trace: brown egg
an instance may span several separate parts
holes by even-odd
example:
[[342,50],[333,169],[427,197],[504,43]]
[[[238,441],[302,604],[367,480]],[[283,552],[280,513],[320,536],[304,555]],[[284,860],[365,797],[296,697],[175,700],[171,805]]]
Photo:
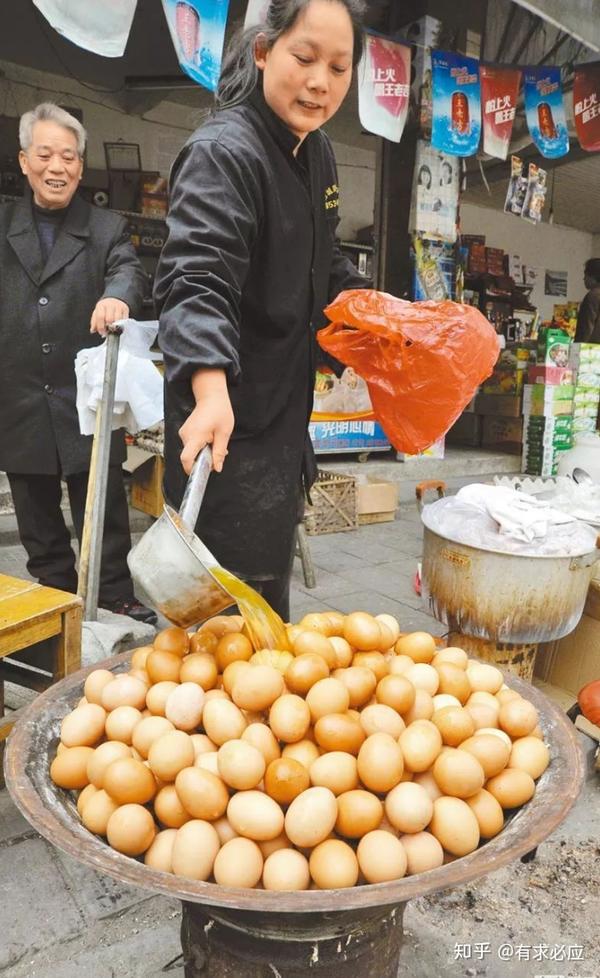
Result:
[[237,790],[248,790],[256,787],[262,779],[266,768],[265,758],[260,750],[243,739],[235,739],[227,742],[220,747],[217,754],[218,773],[226,785]]
[[409,771],[416,772],[424,771],[431,767],[441,750],[442,746],[442,738],[438,729],[430,720],[416,720],[402,732],[399,738],[399,744],[402,750],[405,766]]
[[301,741],[291,744],[287,744],[282,751],[282,756],[292,758],[298,761],[309,771],[313,762],[320,756],[320,752],[319,748],[314,741],[305,738]]
[[[187,812],[195,819],[211,821],[223,815],[227,808],[229,797],[227,789],[221,778],[202,768],[193,766],[180,770],[175,779],[175,787],[181,803]],[[202,755],[201,759],[213,755]]]
[[511,689],[508,687],[502,687],[495,695],[497,701],[499,705],[503,705],[503,704],[512,700],[519,699],[521,698],[520,694],[516,692],[516,690]]
[[349,838],[359,838],[380,827],[384,812],[382,802],[372,793],[361,789],[357,789],[340,794],[337,799],[338,815],[335,824],[335,829],[339,834]]
[[[173,653],[160,649],[152,652],[148,657],[146,661],[146,670],[153,684],[169,681],[168,682],[178,683],[182,664],[181,656]],[[155,712],[150,705],[150,709]]]
[[181,658],[189,652],[190,638],[185,629],[173,626],[158,632],[154,639],[153,644],[154,650],[164,651],[176,655]]
[[135,669],[131,668],[129,672],[129,675],[134,678],[141,680],[148,690],[151,684],[150,678],[148,674],[145,669]]
[[153,742],[158,739],[162,735],[175,729],[173,724],[165,717],[152,715],[141,719],[136,725],[132,734],[132,745],[143,759],[147,759],[150,748]]
[[408,656],[403,654],[393,654],[395,655],[388,660],[389,675],[404,675],[408,669],[414,665],[414,660]]
[[468,658],[467,654],[463,649],[455,647],[448,647],[436,653],[432,661],[432,665],[437,668],[438,665],[444,663],[453,665],[465,670],[468,664]]
[[478,690],[470,694],[466,706],[471,706],[475,704],[484,704],[486,705],[495,711],[496,715],[498,715],[500,707],[500,703],[496,696],[486,691]]
[[312,785],[326,787],[336,796],[342,793],[358,787],[358,777],[357,758],[351,754],[340,751],[332,751],[317,757],[310,766],[310,780]]
[[389,614],[383,613],[375,616],[375,620],[381,625],[383,625],[391,632],[393,644],[396,642],[400,634],[400,630],[398,622],[395,617]]
[[234,830],[240,835],[258,842],[272,839],[280,835],[284,827],[284,815],[282,810],[273,798],[256,789],[251,791],[239,791],[230,798],[227,810],[227,817]]
[[535,707],[528,700],[521,699],[509,701],[501,706],[498,717],[498,726],[513,738],[521,738],[530,734],[538,724],[538,713]]
[[471,686],[465,670],[453,664],[441,662],[435,668],[439,677],[439,683],[438,690],[442,693],[447,693],[454,696],[464,705],[471,694]]
[[131,745],[134,731],[139,722],[143,719],[141,711],[131,706],[120,706],[110,712],[106,717],[105,730],[105,734],[108,740],[119,741],[126,744]]
[[418,720],[430,720],[434,712],[434,708],[432,696],[424,689],[419,688],[415,690],[415,699],[411,708],[402,715],[404,721],[407,726]]
[[452,747],[456,747],[474,734],[475,726],[473,719],[466,709],[459,706],[449,706],[435,711],[432,717],[432,721],[440,732],[443,743]]
[[293,743],[302,740],[305,736],[310,726],[311,720],[311,713],[309,704],[300,697],[294,694],[285,694],[276,699],[271,708],[269,714],[269,724],[274,736],[284,743]]
[[88,783],[87,768],[90,759],[94,752],[93,748],[86,746],[75,746],[77,747],[66,748],[54,758],[50,768],[50,776],[53,782],[60,787],[67,789],[81,789],[86,787]]
[[198,630],[197,634],[201,634],[206,631],[212,632],[218,639],[227,634],[232,633],[241,632],[244,625],[244,621],[241,615],[217,615],[202,624]]
[[504,817],[502,807],[496,799],[489,791],[483,789],[465,800],[474,813],[478,822],[481,836],[484,840],[491,838],[500,832],[504,824]]
[[407,680],[411,682],[415,689],[423,689],[432,697],[436,694],[439,686],[439,675],[436,669],[427,663],[419,662],[406,671],[405,676]]
[[221,845],[233,838],[239,837],[229,822],[229,821],[225,815],[220,818],[215,820],[211,823],[217,832]]
[[413,833],[422,831],[430,822],[433,812],[433,801],[424,786],[414,782],[404,782],[396,786],[388,794],[385,800],[385,813],[392,826],[398,831],[404,833]]
[[343,631],[343,636],[352,647],[359,651],[380,651],[382,637],[378,622],[368,613],[357,611],[347,615],[344,622]]
[[105,836],[107,832],[108,821],[114,812],[119,807],[116,801],[104,790],[100,789],[82,806],[81,817],[82,823],[89,831],[99,835]]
[[217,753],[215,752],[208,752],[199,755],[195,758],[193,766],[207,770],[212,774],[220,778]]
[[[282,847],[270,853],[265,858],[263,873],[263,885],[265,890],[276,891],[297,891],[309,889],[310,877],[308,861],[304,855],[295,849]],[[259,847],[263,850],[264,843]]]
[[359,873],[359,864],[353,849],[346,842],[336,839],[327,839],[316,846],[311,853],[309,861],[309,867],[310,875],[319,889],[340,889],[354,886],[357,882]]
[[108,670],[102,669],[92,671],[87,677],[84,686],[84,695],[87,701],[94,704],[101,705],[101,697],[103,688],[114,679],[113,673]]
[[404,722],[397,712],[393,708],[380,703],[373,703],[364,708],[359,715],[359,721],[367,736],[377,732],[383,732],[388,734],[397,740],[401,733],[405,728]]
[[305,630],[309,630],[319,632],[325,635],[332,633],[333,623],[328,614],[322,613],[308,613],[303,617],[299,623],[299,627]]
[[80,792],[77,799],[77,804],[76,802],[78,813],[81,814],[83,807],[86,803],[99,789],[94,784],[90,783],[85,786]]
[[132,653],[131,662],[131,669],[141,669],[145,670],[146,662],[149,654],[154,650],[152,645],[137,647]]
[[475,736],[491,735],[500,738],[507,746],[510,750],[512,747],[512,740],[506,732],[496,727],[491,727],[487,728],[478,728],[475,732]]
[[386,705],[401,714],[405,713],[413,706],[415,699],[415,686],[404,676],[391,674],[383,677],[377,685],[375,694],[378,703]]
[[342,636],[345,619],[346,615],[338,611],[332,611],[330,610],[324,613],[325,617],[330,623],[329,637],[338,637]]
[[254,888],[260,880],[263,870],[263,856],[257,843],[247,838],[237,837],[225,843],[216,856],[213,868],[213,873],[216,883],[221,886]]
[[254,711],[262,711],[268,709],[284,691],[285,687],[283,677],[279,671],[272,666],[264,665],[254,665],[243,671],[237,679],[232,690],[232,699],[239,708]]
[[151,813],[140,804],[126,804],[116,809],[108,820],[106,833],[109,844],[116,850],[128,856],[139,856],[149,848],[156,834],[156,827]]
[[[181,683],[192,682],[196,683],[206,691],[212,689],[216,686],[218,674],[217,666],[214,657],[207,652],[198,652],[186,656],[182,662],[179,679]],[[212,633],[206,633],[207,636]]]
[[414,875],[440,867],[444,861],[444,851],[439,841],[429,832],[424,831],[418,833],[401,835],[400,839],[407,857],[407,874]]
[[381,636],[380,648],[386,653],[391,651],[392,654],[395,654],[393,648],[398,637],[393,630],[388,627],[385,623],[379,620],[378,622],[380,630]]
[[350,698],[348,690],[344,684],[337,679],[330,677],[317,681],[306,694],[306,704],[309,709],[311,718],[313,723],[328,714],[344,713],[350,704]]
[[329,667],[323,657],[314,653],[305,653],[296,657],[289,665],[284,675],[286,686],[293,694],[305,695],[316,682],[329,676]]
[[146,705],[146,698],[149,687],[141,680],[128,674],[114,676],[114,680],[103,688],[101,698],[104,709],[110,712],[120,706],[131,706],[141,711]]
[[161,681],[156,683],[148,690],[146,698],[146,704],[148,708],[153,715],[165,716],[165,709],[167,700],[171,692],[176,688],[178,684],[172,681]]
[[271,762],[265,772],[265,792],[281,805],[288,805],[300,794],[310,786],[309,771],[298,761],[289,757],[282,757]]
[[115,759],[106,767],[102,781],[103,789],[120,805],[133,803],[143,805],[150,801],[156,793],[157,787],[152,771],[142,762],[130,757]]
[[412,775],[412,782],[423,787],[431,799],[433,801],[442,795],[442,793],[434,778],[431,770],[419,773]]
[[268,726],[263,723],[251,723],[245,729],[242,734],[241,739],[247,742],[258,749],[262,754],[267,765],[272,761],[281,756],[281,751],[276,739]]
[[148,760],[150,768],[157,778],[164,782],[173,782],[180,771],[193,765],[195,757],[193,744],[190,736],[185,732],[175,730],[162,735],[152,743],[148,755]]
[[530,735],[516,740],[513,744],[508,764],[508,768],[515,768],[525,771],[536,781],[546,769],[550,760],[550,754],[546,745],[538,738]]
[[108,766],[115,760],[131,757],[131,748],[127,745],[118,741],[106,741],[98,746],[90,757],[87,768],[87,775],[89,782],[99,789],[103,788],[103,781],[105,772]]
[[471,705],[467,704],[465,708],[471,717],[475,726],[475,730],[492,727],[497,725],[498,712],[485,703],[476,702]]
[[320,718],[315,725],[314,732],[316,742],[324,751],[335,751],[339,750],[357,755],[360,748],[366,737],[365,733],[359,721],[347,714],[330,714]]
[[207,880],[212,872],[215,859],[220,847],[220,842],[217,832],[209,822],[195,819],[186,823],[178,829],[172,848],[172,870],[175,874],[189,879],[202,880]]
[[[212,699],[206,702],[203,711],[202,721],[206,733],[214,743],[220,746],[228,740],[240,738],[248,724],[240,710],[234,703],[223,699]],[[253,670],[260,667],[248,667]]]
[[450,796],[466,799],[479,792],[483,787],[485,780],[484,769],[475,756],[467,751],[461,751],[455,748],[449,748],[438,756],[433,766],[433,775],[443,794]]
[[459,748],[472,754],[479,762],[484,772],[486,779],[500,773],[508,764],[510,749],[504,740],[491,734],[483,734],[478,732],[477,736],[472,736],[460,744]]
[[471,686],[472,691],[481,690],[489,692],[493,694],[497,692],[505,681],[500,670],[488,663],[485,663],[470,659],[467,666],[466,674]]
[[202,716],[205,700],[205,693],[201,686],[193,682],[182,682],[169,694],[165,706],[165,715],[175,728],[191,733],[199,726]]
[[216,752],[218,749],[216,744],[214,744],[206,734],[199,734],[190,734],[194,750],[195,758],[204,753]]
[[176,836],[176,831],[173,827],[172,829],[166,829],[157,833],[151,845],[144,855],[144,864],[153,870],[163,872],[172,873],[172,852],[174,843]]
[[456,856],[463,856],[475,850],[479,844],[480,836],[479,824],[473,811],[464,800],[454,797],[447,797],[443,796],[433,801],[434,813],[428,829],[438,840],[444,849],[450,854]]
[[505,768],[502,772],[487,781],[485,786],[487,791],[492,794],[504,809],[519,807],[531,799],[535,792],[535,783],[531,775],[524,771],[516,768]]
[[223,689],[230,698],[235,683],[245,670],[251,668],[249,661],[241,660],[237,660],[230,663],[225,669],[221,678],[222,679]]
[[330,641],[334,649],[336,658],[335,663],[335,668],[346,668],[350,666],[354,654],[354,650],[343,636],[330,636]]
[[62,720],[60,733],[61,741],[66,747],[86,746],[91,748],[98,742],[105,732],[106,711],[99,705],[90,703],[86,703],[72,711]]
[[292,801],[285,816],[285,832],[290,841],[299,848],[311,848],[326,839],[333,829],[338,813],[338,807],[335,796],[329,789],[320,786],[307,788]]
[[214,657],[218,642],[218,637],[212,632],[207,630],[197,632],[190,636],[190,654],[194,655],[199,654],[208,654]]
[[407,858],[405,849],[398,838],[386,831],[376,830],[365,835],[360,841],[356,853],[360,869],[367,882],[373,884],[385,882],[401,878],[406,874],[407,866]]
[[295,638],[293,642],[292,649],[294,656],[309,655],[318,655],[325,661],[329,669],[336,668],[336,654],[335,649],[328,637],[318,631],[309,629],[303,629]]
[[395,651],[397,655],[407,655],[416,663],[430,663],[437,651],[434,639],[429,633],[418,631],[401,635],[396,642],[395,647]]
[[360,779],[366,788],[380,795],[389,791],[400,782],[404,767],[402,750],[396,739],[386,733],[378,732],[367,737],[359,751],[357,761],[358,772]]
[[228,665],[235,661],[248,661],[254,653],[254,649],[249,639],[241,633],[234,632],[225,634],[219,639],[214,655],[219,672],[223,672]]
[[388,674],[389,669],[386,660],[381,652],[377,651],[366,652],[360,651],[354,654],[352,661],[352,665],[358,667],[364,667],[370,669],[375,676],[377,683]]
[[173,784],[167,784],[160,789],[157,793],[154,800],[154,810],[155,816],[161,824],[170,828],[177,829],[190,820],[191,816],[183,806],[180,800],[175,787]]
[[364,666],[353,666],[346,669],[336,670],[333,676],[347,688],[349,695],[350,708],[360,708],[370,701],[377,685],[377,680],[372,670]]

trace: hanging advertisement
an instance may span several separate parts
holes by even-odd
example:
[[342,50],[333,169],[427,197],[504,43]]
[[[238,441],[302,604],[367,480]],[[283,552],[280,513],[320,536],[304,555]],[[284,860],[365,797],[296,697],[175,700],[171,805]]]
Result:
[[211,91],[216,90],[220,74],[222,53],[229,0],[169,0],[162,0],[163,7],[181,69],[197,82]]
[[270,0],[248,0],[244,24],[244,30],[254,26],[260,25],[265,23],[268,8],[270,4]]
[[346,367],[339,379],[328,366],[320,365],[316,372],[313,407],[309,425],[309,433],[316,453],[356,452],[389,450],[390,444],[381,426],[375,419],[366,382],[350,367]]
[[506,161],[511,138],[521,78],[521,70],[482,64],[480,69],[481,100],[483,136],[483,151],[489,155]]
[[579,66],[575,70],[573,94],[574,114],[577,135],[581,146],[584,150],[592,152],[600,150],[600,61]]
[[368,31],[365,37],[365,45],[358,72],[359,98],[359,115],[361,124],[367,131],[397,143],[401,141],[409,106],[411,50],[410,46],[402,42],[397,42]]
[[56,32],[78,46],[103,57],[118,58],[124,53],[138,0],[87,0],[86,4],[78,0],[33,0],[34,4]]
[[459,190],[459,163],[454,157],[440,152],[425,140],[419,140],[417,144],[411,201],[410,230],[425,233],[452,243],[457,239],[457,213]]
[[562,87],[559,67],[536,66],[524,69],[524,89],[526,116],[529,130],[534,142],[542,155],[547,158],[557,158],[567,154],[569,149],[569,142],[562,93]]
[[454,52],[434,51],[432,55],[433,75],[433,104],[432,145],[442,152],[461,157],[473,155],[478,149],[481,131],[481,118],[479,64],[477,60]]
[[448,299],[455,299],[456,261],[455,248],[453,244],[416,233],[412,237],[411,246],[412,290],[412,301],[430,300],[441,301]]

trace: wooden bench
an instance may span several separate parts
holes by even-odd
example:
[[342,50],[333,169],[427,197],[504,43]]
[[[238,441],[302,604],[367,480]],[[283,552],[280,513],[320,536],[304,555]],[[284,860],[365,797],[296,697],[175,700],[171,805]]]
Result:
[[[20,713],[19,709],[5,716],[4,683],[8,681],[41,692],[53,683],[79,668],[81,663],[81,635],[83,603],[80,598],[70,593],[0,574],[0,762],[2,758],[4,742]],[[2,782],[2,767],[0,763],[0,786]],[[43,642],[36,650],[31,647]]]

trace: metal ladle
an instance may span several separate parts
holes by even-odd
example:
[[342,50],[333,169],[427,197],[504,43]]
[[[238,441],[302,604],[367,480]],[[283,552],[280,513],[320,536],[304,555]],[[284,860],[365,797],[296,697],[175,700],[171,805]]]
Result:
[[594,481],[587,471],[586,471],[580,467],[575,467],[572,473],[572,477],[576,484],[579,484],[592,486],[594,485]]

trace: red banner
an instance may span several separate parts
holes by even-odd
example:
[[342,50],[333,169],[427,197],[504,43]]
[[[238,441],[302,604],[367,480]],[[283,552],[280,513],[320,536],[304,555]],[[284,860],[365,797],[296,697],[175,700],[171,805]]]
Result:
[[358,72],[359,86],[359,115],[362,126],[368,131],[395,142],[400,142],[408,110],[410,87],[410,71],[411,49],[407,44],[391,40],[370,32],[365,37],[365,49]]
[[515,114],[522,72],[517,68],[509,68],[480,64],[480,75],[483,131],[483,151],[489,155],[503,160],[507,158]]
[[600,151],[600,62],[595,62],[577,67],[575,73],[573,95],[574,115],[577,134],[581,147],[588,151]]

